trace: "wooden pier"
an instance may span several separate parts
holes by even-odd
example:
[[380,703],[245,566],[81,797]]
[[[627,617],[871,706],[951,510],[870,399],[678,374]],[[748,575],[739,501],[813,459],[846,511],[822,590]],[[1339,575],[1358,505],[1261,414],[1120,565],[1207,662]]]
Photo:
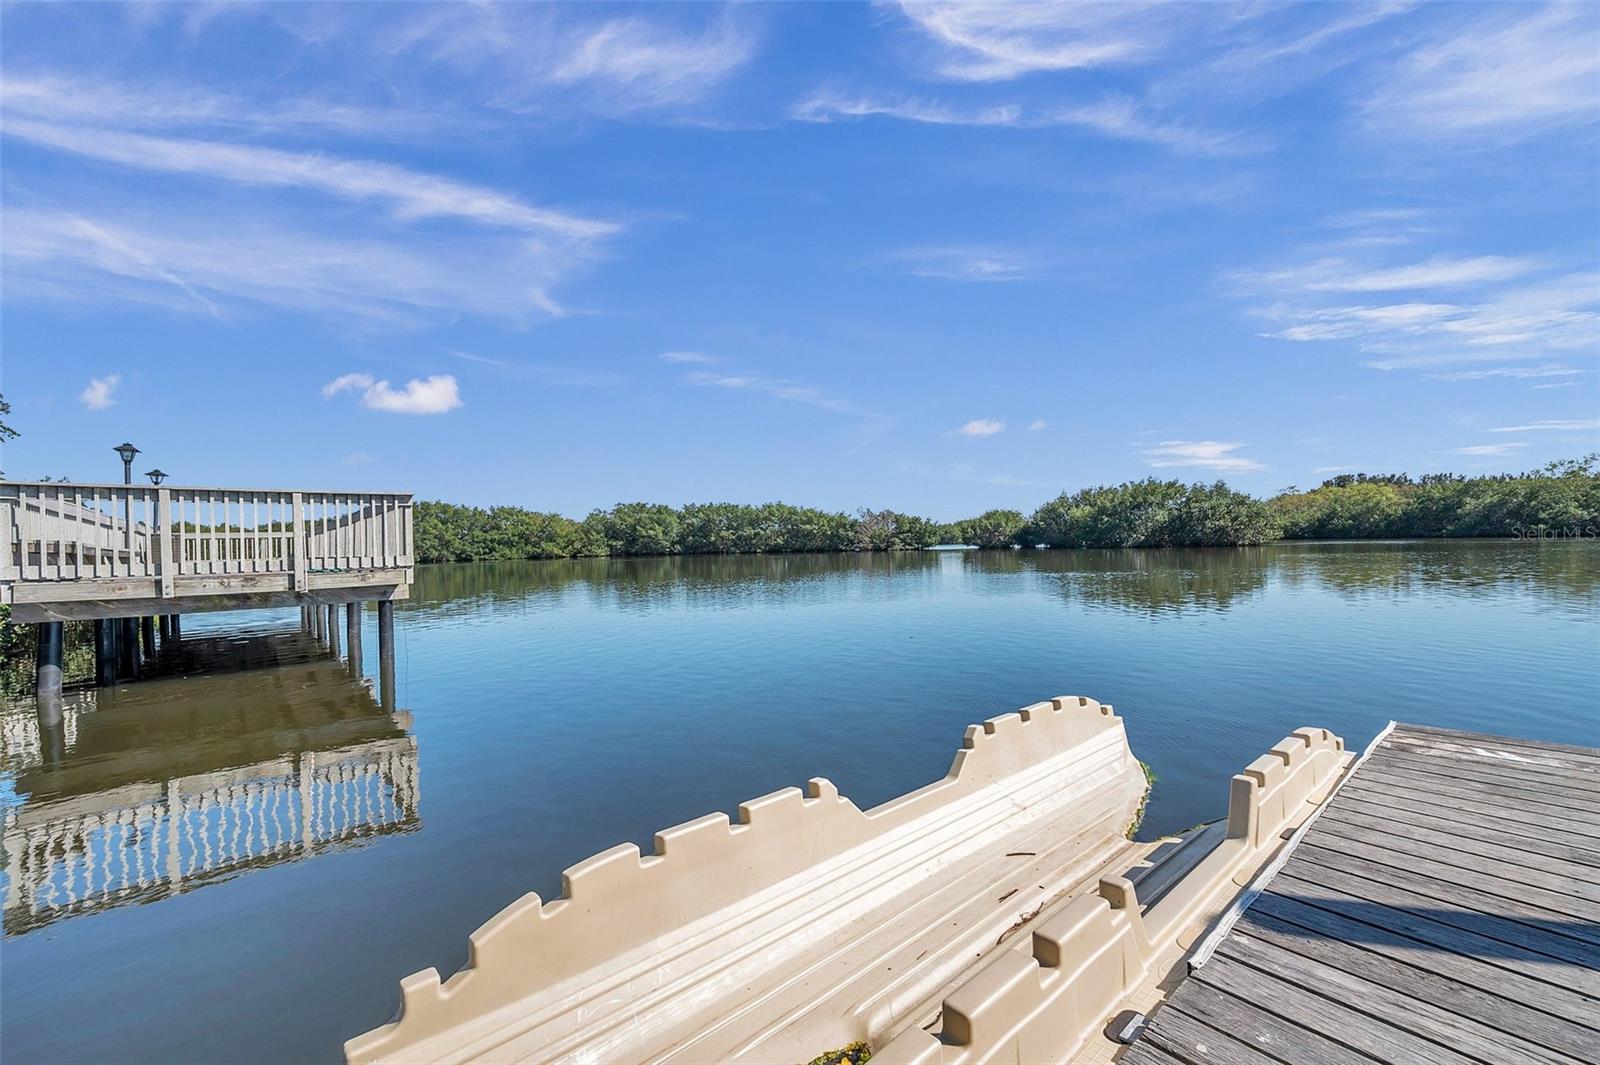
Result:
[[38,690],[43,701],[60,701],[63,621],[95,621],[98,684],[138,676],[141,657],[153,655],[158,631],[163,641],[181,640],[181,615],[191,612],[298,606],[308,627],[315,614],[327,643],[337,644],[333,613],[341,604],[347,608],[347,631],[359,631],[354,620],[362,602],[378,603],[380,663],[392,663],[393,600],[406,598],[413,575],[412,500],[410,494],[0,481],[0,526],[7,538],[0,550],[0,604],[10,605],[13,621],[39,625]]
[[1128,1065],[1224,1062],[1238,1065],[1405,1062],[1441,1065],[1593,1062],[1600,1056],[1600,750],[1401,725],[1384,737],[1348,777],[1256,897],[1194,954],[1188,975],[1153,1014],[1144,1035],[1118,1059]]

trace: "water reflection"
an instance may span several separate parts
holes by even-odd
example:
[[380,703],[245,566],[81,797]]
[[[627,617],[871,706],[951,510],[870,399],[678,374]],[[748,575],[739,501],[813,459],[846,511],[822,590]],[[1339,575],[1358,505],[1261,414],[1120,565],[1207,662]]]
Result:
[[19,935],[61,919],[121,905],[154,901],[247,872],[419,827],[416,741],[409,733],[409,714],[384,712],[371,690],[302,633],[234,633],[187,639],[181,652],[187,667],[205,674],[67,694],[57,721],[26,703],[8,706],[0,718],[0,771],[10,781],[0,851],[6,873],[3,934]]
[[1223,549],[907,552],[867,554],[697,556],[635,559],[584,559],[535,563],[501,562],[419,567],[411,600],[402,607],[446,617],[481,612],[485,607],[533,600],[554,605],[575,594],[596,608],[645,610],[680,603],[725,608],[772,605],[860,596],[881,604],[925,595],[933,583],[955,577],[975,578],[970,591],[1011,596],[1042,589],[1081,606],[1147,615],[1227,612],[1259,596],[1271,585],[1314,588],[1352,596],[1383,594],[1401,596],[1424,590],[1463,595],[1501,595],[1517,585],[1562,607],[1592,609],[1600,595],[1600,569],[1594,544],[1574,542],[1539,543],[1487,540],[1362,543],[1282,543],[1250,548]]

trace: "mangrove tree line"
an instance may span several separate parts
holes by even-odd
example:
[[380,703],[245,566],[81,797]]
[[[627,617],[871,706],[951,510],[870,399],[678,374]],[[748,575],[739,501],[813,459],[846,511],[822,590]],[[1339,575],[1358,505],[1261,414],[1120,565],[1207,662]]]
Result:
[[482,508],[422,501],[415,508],[415,555],[423,562],[670,555],[915,550],[946,543],[986,547],[1192,547],[1254,545],[1277,539],[1361,539],[1403,537],[1594,536],[1600,533],[1600,457],[1591,456],[1516,475],[1341,475],[1305,492],[1292,487],[1264,501],[1221,483],[1193,484],[1154,478],[1063,493],[1026,515],[1014,510],[995,510],[950,524],[890,510],[862,510],[852,514],[788,505],[622,503],[578,519],[511,506]]

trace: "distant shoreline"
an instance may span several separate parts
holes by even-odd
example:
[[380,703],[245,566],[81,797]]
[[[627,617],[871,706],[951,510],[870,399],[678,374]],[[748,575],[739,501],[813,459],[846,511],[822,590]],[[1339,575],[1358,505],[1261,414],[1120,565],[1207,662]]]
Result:
[[904,551],[942,547],[1159,548],[1252,546],[1279,541],[1366,542],[1445,539],[1582,540],[1600,538],[1600,456],[1591,455],[1518,475],[1342,475],[1304,492],[1291,488],[1265,500],[1232,489],[1222,482],[1196,484],[1152,479],[1083,489],[1045,502],[1029,515],[1003,508],[951,523],[889,510],[860,510],[853,514],[788,505],[623,503],[578,519],[512,506],[481,508],[437,502],[416,503],[414,557],[423,563],[531,559]]

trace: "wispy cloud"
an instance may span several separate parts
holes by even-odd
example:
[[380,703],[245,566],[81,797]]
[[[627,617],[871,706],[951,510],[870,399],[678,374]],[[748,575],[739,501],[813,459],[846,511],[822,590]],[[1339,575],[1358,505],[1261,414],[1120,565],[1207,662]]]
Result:
[[1472,370],[1424,373],[1420,376],[1426,379],[1445,381],[1468,381],[1500,378],[1531,379],[1580,375],[1590,372],[1576,367],[1554,364],[1525,367],[1500,367]]
[[677,364],[707,364],[715,361],[712,357],[699,352],[675,351],[667,351],[659,354],[658,358],[662,361]]
[[1600,430],[1600,419],[1554,419],[1552,420],[1541,420],[1526,424],[1492,428],[1487,431],[1498,433],[1514,433],[1556,431],[1591,431]]
[[116,404],[115,392],[120,383],[120,374],[110,374],[103,377],[92,377],[87,385],[79,394],[79,400],[88,410],[95,411],[104,410]]
[[759,393],[778,399],[814,407],[837,414],[876,417],[874,413],[864,409],[852,402],[832,396],[818,389],[788,380],[741,374],[723,374],[707,371],[694,371],[687,375],[688,382],[700,386]]
[[325,384],[320,391],[324,398],[330,398],[343,392],[352,391],[359,393],[362,406],[374,410],[392,413],[420,415],[444,413],[462,406],[457,381],[453,375],[441,374],[407,381],[402,388],[396,389],[386,380],[376,379],[367,373],[347,373]]
[[1555,127],[1592,124],[1600,119],[1600,100],[1595,87],[1600,78],[1600,21],[1589,4],[1557,2],[1535,7],[1524,4],[1478,8],[1482,16],[1468,21],[1452,20],[1448,29],[1407,54],[1377,80],[1377,87],[1365,103],[1365,116],[1373,126],[1416,138],[1485,137],[1500,142],[1520,140]]
[[1251,138],[1236,132],[1221,132],[1198,128],[1184,123],[1152,117],[1146,106],[1127,96],[1111,96],[1094,103],[1055,110],[1049,113],[1041,124],[1083,127],[1113,138],[1150,143],[1182,154],[1201,155],[1235,155],[1257,150],[1258,146]]
[[1527,444],[1523,442],[1514,442],[1512,443],[1470,445],[1454,449],[1454,454],[1474,456],[1502,456],[1516,453],[1518,449],[1527,448]]
[[790,110],[790,117],[800,121],[823,123],[852,118],[883,117],[936,125],[991,126],[1017,126],[1022,118],[1020,106],[1011,105],[966,109],[910,97],[890,98],[876,98],[865,96],[849,96],[824,91],[815,93],[795,104]]
[[1048,428],[1048,422],[1043,419],[1036,419],[1028,425],[1027,430],[1031,432],[1040,431],[1044,430]]
[[1017,250],[991,246],[952,246],[907,249],[893,254],[889,258],[901,264],[914,276],[940,280],[972,282],[1008,282],[1025,280],[1034,275],[1039,265],[1035,256]]
[[950,476],[957,480],[997,486],[1020,487],[1037,486],[1048,482],[1004,472],[981,472],[969,464],[958,464],[951,467]]
[[137,169],[210,178],[246,185],[297,187],[349,200],[385,203],[399,219],[449,218],[577,240],[593,240],[618,233],[618,224],[539,207],[491,189],[382,162],[338,158],[321,153],[302,153],[267,147],[202,140],[182,139],[9,118],[2,127],[5,135],[66,152]]
[[1236,275],[1239,280],[1270,288],[1287,288],[1310,292],[1364,293],[1466,287],[1524,276],[1538,268],[1538,262],[1532,259],[1487,255],[1472,257],[1438,256],[1422,262],[1386,267],[1365,267],[1339,258],[1325,258],[1303,266],[1253,275],[1247,273]]
[[955,431],[960,435],[971,437],[982,437],[995,435],[1005,431],[1006,423],[1002,421],[991,419],[975,419],[965,423]]
[[1149,466],[1157,468],[1191,467],[1225,471],[1245,472],[1263,469],[1263,464],[1244,456],[1235,454],[1244,445],[1239,442],[1193,441],[1163,441],[1141,452]]
[[512,365],[504,360],[456,350],[447,349],[446,353],[456,358],[478,364],[504,368]]
[[356,466],[370,464],[372,461],[372,457],[369,453],[362,451],[355,451],[345,455],[341,463],[348,466]]
[[221,318],[220,300],[246,301],[314,315],[356,319],[389,327],[408,327],[466,315],[521,324],[559,312],[547,291],[593,266],[598,252],[585,246],[553,246],[516,235],[484,234],[470,237],[415,233],[370,237],[351,233],[307,231],[300,219],[263,216],[222,227],[203,217],[98,216],[7,206],[3,254],[8,295],[72,302],[129,302],[186,310],[194,307]]
[[1159,53],[1178,29],[1183,15],[1162,5],[1138,4],[1002,4],[901,0],[900,12],[942,49],[934,70],[941,77],[965,81],[1010,80],[1030,73],[1119,65],[1145,60]]
[[[154,130],[176,128],[239,131],[261,134],[332,134],[389,137],[409,139],[444,125],[447,116],[425,111],[381,108],[314,98],[253,99],[194,86],[145,82],[126,84],[104,79],[87,79],[58,72],[19,74],[13,71],[0,78],[0,98],[7,118],[102,128]],[[456,128],[473,121],[460,111],[450,111],[447,121]]]
[[[1378,263],[1326,257],[1269,270],[1235,271],[1225,276],[1225,284],[1240,294],[1263,301],[1252,312],[1270,325],[1264,336],[1296,342],[1349,342],[1370,367],[1387,370],[1493,360],[1547,358],[1600,347],[1600,274],[1553,272],[1549,262],[1525,256],[1439,254],[1421,261]],[[1380,298],[1364,302],[1348,302],[1369,295]],[[1485,372],[1482,377],[1512,376]]]
[[290,31],[325,40],[334,35],[357,56],[399,78],[433,67],[448,69],[452,81],[497,108],[546,116],[568,108],[611,117],[675,111],[701,102],[753,58],[761,40],[756,17],[733,6],[715,10],[708,16],[668,7],[596,20],[583,8],[512,4],[487,7],[476,5],[419,5],[395,12],[377,34],[366,18],[295,10],[281,15]]
[[801,100],[790,109],[790,118],[817,123],[879,117],[932,125],[1037,129],[1053,127],[1077,127],[1111,138],[1147,142],[1184,154],[1235,154],[1253,148],[1247,139],[1237,134],[1213,132],[1150,116],[1147,108],[1130,96],[1108,96],[1094,103],[1028,110],[1017,104],[967,107],[913,97],[848,95],[823,90]]

